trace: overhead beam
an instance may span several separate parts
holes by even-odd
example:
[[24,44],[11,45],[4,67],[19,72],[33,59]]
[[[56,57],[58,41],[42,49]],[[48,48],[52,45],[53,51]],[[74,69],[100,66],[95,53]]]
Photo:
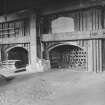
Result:
[[54,41],[63,41],[74,40],[89,39],[105,39],[104,31],[105,31],[105,30],[99,30],[97,31],[93,31],[79,32],[71,32],[59,33],[47,34],[43,34],[41,38],[41,39],[43,42]]
[[28,18],[29,16],[29,10],[23,10],[13,13],[0,16],[0,23],[6,22],[13,21],[21,19]]
[[47,15],[61,12],[74,11],[75,10],[88,8],[98,6],[104,6],[105,5],[105,1],[104,0],[96,1],[93,2],[88,0],[84,2],[79,2],[81,3],[78,2],[73,4],[69,2],[65,4],[65,2],[61,7],[60,5],[54,6],[56,5],[50,5],[52,6],[48,5],[50,6],[45,8],[42,10],[42,15]]
[[21,43],[29,43],[30,41],[30,37],[28,36],[23,36],[25,37],[20,37],[16,38],[18,37],[10,38],[0,38],[0,44],[8,44]]

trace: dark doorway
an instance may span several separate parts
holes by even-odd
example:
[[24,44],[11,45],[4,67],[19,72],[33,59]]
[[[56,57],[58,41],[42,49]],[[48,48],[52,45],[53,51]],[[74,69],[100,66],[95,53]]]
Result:
[[86,66],[87,60],[86,61],[87,57],[87,53],[81,48],[77,46],[69,45],[62,45],[58,46],[54,48],[49,52],[49,56],[51,65],[51,68],[67,68],[76,69],[80,70],[81,68],[81,70],[84,69],[86,70]]
[[26,66],[28,63],[28,51],[21,47],[14,47],[16,48],[12,48],[12,49],[8,51],[8,60],[20,60],[15,63],[16,68],[26,67]]

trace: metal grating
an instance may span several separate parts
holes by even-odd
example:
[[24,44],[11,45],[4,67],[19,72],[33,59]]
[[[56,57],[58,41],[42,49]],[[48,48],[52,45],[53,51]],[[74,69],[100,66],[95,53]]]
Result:
[[62,48],[63,50],[62,51],[57,48],[51,51],[50,53],[50,57],[51,67],[54,68],[66,68],[79,69],[84,70],[82,69],[86,70],[87,58],[87,52],[80,48],[75,46],[72,46],[65,49],[63,48],[64,46]]

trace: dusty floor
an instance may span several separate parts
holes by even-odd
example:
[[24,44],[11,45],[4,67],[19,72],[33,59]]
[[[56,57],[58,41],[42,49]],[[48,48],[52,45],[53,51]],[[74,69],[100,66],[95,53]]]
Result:
[[60,71],[48,72],[32,74],[27,75],[23,76],[18,76],[13,79],[13,80],[6,82],[0,82],[0,105],[105,105],[105,72],[96,74],[97,73],[81,72],[75,72],[68,70],[64,70],[66,71]]

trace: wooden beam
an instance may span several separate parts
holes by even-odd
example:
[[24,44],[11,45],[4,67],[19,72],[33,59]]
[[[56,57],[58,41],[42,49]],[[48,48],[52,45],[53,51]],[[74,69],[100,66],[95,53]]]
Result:
[[105,30],[100,30],[98,31],[93,31],[79,32],[69,32],[61,33],[47,34],[43,34],[41,38],[41,39],[43,42],[52,41],[61,41],[74,40],[88,39],[105,39],[104,31],[105,31]]
[[94,68],[93,57],[94,59],[93,54],[93,42],[94,41],[90,40],[87,42],[89,43],[88,50],[88,70],[89,72],[93,72]]
[[29,16],[29,10],[24,10],[10,14],[8,14],[7,13],[6,18],[5,20],[5,15],[0,16],[0,23],[6,22],[13,21],[21,19],[28,18]]
[[30,37],[28,36],[23,36],[25,37],[20,37],[16,38],[18,37],[10,38],[3,38],[1,39],[0,37],[0,44],[7,44],[20,43],[29,43],[30,41]]
[[99,55],[100,67],[100,72],[104,71],[102,69],[102,40],[99,40]]
[[88,8],[97,6],[101,6],[105,5],[105,1],[103,0],[99,1],[96,1],[92,2],[91,0],[89,3],[89,1],[78,3],[73,4],[69,3],[65,4],[62,6],[61,6],[56,5],[58,6],[53,5],[55,6],[50,6],[42,10],[42,15],[47,15],[61,12],[73,11],[76,10]]
[[72,32],[68,32],[66,33],[62,33],[48,34],[44,34],[42,35],[42,39],[40,40],[45,41],[64,41],[69,40],[82,39],[86,39],[90,37],[90,34],[87,32],[83,33],[85,32],[76,32],[70,33]]
[[37,72],[38,70],[37,57],[37,43],[36,34],[37,36],[36,31],[36,15],[34,11],[30,12],[30,49],[31,63],[31,70]]

